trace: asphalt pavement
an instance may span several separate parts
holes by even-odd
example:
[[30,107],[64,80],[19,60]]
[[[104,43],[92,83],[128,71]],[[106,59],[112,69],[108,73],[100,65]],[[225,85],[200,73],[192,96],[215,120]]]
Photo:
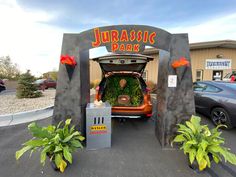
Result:
[[[130,119],[120,123],[117,119],[112,121],[112,147],[110,148],[90,151],[85,149],[81,150],[73,154],[73,164],[69,166],[63,174],[54,171],[47,160],[46,166],[41,166],[38,152],[34,154],[29,159],[29,154],[25,154],[19,161],[15,161],[15,151],[22,147],[20,145],[31,137],[27,129],[27,124],[22,124],[9,127],[0,128],[0,177],[53,177],[59,176],[82,177],[197,177],[199,176],[204,177],[208,176],[217,177],[231,177],[235,175],[236,167],[228,164],[226,165],[219,165],[213,164],[212,169],[199,173],[189,168],[187,164],[187,159],[181,150],[162,150],[160,145],[154,134],[154,122],[153,118],[148,121]],[[232,151],[236,152],[236,136],[235,138],[236,129],[228,131],[224,131],[223,135],[226,139],[226,145],[231,147]],[[46,125],[51,123],[51,118],[38,121],[39,125]],[[212,125],[207,119],[204,119],[204,123],[208,123]]]
[[[53,171],[48,160],[45,165],[41,167],[39,153],[37,152],[29,159],[29,153],[24,155],[19,161],[15,161],[15,152],[21,148],[21,144],[28,140],[31,136],[28,131],[27,128],[28,123],[10,126],[11,127],[0,127],[0,177],[54,177],[59,176],[82,177],[232,177],[232,176],[236,177],[236,166],[222,163],[217,165],[214,162],[211,169],[208,169],[200,173],[189,168],[186,157],[182,151],[174,149],[170,150],[162,150],[159,142],[155,136],[154,131],[155,119],[152,118],[147,121],[136,119],[127,119],[121,122],[117,119],[112,119],[112,148],[93,150],[94,151],[83,149],[73,154],[73,164],[69,166],[63,174]],[[232,152],[236,152],[236,129],[228,131],[224,130],[222,135],[226,140],[226,146],[231,148]],[[47,125],[51,123],[51,118],[46,119],[37,121],[40,125]],[[212,123],[208,119],[201,116],[203,119],[203,123],[213,127]],[[153,98],[154,114],[156,116],[156,103]]]

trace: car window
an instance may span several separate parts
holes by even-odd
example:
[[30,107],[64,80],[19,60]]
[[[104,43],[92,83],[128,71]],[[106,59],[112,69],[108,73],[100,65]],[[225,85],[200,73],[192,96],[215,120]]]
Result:
[[196,91],[203,91],[205,89],[206,85],[201,83],[194,83],[193,86],[193,90]]
[[221,91],[220,89],[212,85],[208,85],[208,83],[203,91],[204,92],[214,92],[215,93]]
[[50,83],[55,82],[54,80],[49,78],[50,79],[45,79],[45,82],[49,83],[50,81]]
[[38,79],[40,80],[36,80],[35,83],[38,84],[39,84],[45,81],[45,79]]
[[236,72],[234,72],[226,74],[224,78],[230,78],[234,75],[236,78]]
[[231,77],[231,73],[227,73],[229,74],[226,74],[224,78],[230,78]]

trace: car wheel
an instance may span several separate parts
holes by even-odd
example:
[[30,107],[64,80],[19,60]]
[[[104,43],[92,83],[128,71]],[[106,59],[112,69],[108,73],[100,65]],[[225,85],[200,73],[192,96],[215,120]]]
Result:
[[212,121],[215,125],[219,125],[222,124],[227,126],[227,129],[229,129],[233,128],[231,121],[227,112],[225,109],[221,108],[217,107],[219,108],[214,108],[211,112],[211,117]]
[[0,92],[4,91],[6,89],[4,87],[0,86]]

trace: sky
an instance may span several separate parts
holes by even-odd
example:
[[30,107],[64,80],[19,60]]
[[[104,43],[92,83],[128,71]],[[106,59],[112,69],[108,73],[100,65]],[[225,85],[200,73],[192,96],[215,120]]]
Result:
[[[18,64],[19,68],[23,72],[30,69],[33,74],[37,76],[49,71],[58,70],[63,33],[78,33],[95,27],[111,25],[132,24],[143,25],[147,25],[161,28],[171,33],[188,33],[190,43],[220,40],[236,40],[236,0],[149,0],[147,1],[135,0],[49,0],[0,0],[0,57],[9,55],[13,62]],[[91,58],[100,55],[104,51],[93,49],[90,54]]]

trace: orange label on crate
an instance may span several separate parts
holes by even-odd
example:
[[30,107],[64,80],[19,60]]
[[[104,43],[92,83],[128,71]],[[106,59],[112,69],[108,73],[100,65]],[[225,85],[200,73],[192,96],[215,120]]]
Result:
[[107,129],[106,125],[102,125],[98,126],[92,126],[91,125],[90,130],[93,131],[106,130],[107,130]]
[[106,125],[93,125],[95,126],[90,126],[90,133],[91,135],[102,134],[107,134],[107,129]]

